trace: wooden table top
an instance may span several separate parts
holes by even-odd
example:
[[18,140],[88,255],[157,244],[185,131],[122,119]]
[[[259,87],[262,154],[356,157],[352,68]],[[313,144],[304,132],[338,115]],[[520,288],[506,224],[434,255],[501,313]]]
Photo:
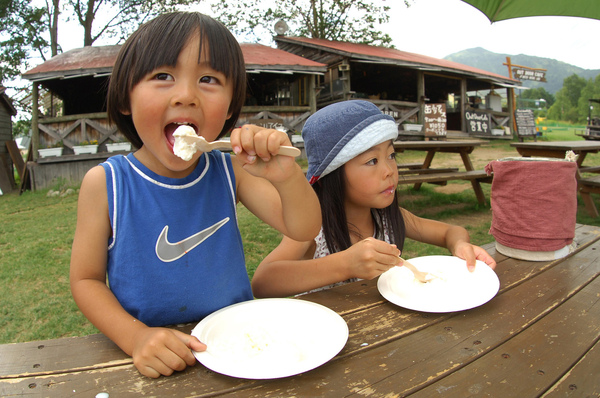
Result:
[[[103,335],[97,335],[0,346],[0,396],[30,395],[34,396],[91,397],[104,391],[111,397],[165,396],[306,397],[372,396],[451,397],[478,396],[503,397],[534,397],[597,396],[600,392],[600,261],[600,228],[578,225],[576,231],[577,250],[568,257],[553,261],[529,262],[506,257],[496,252],[493,243],[485,246],[498,263],[496,271],[500,280],[500,291],[490,302],[470,310],[447,314],[424,313],[405,309],[389,303],[379,294],[375,281],[362,281],[301,297],[329,307],[342,316],[348,324],[350,336],[343,350],[329,362],[303,374],[275,380],[250,380],[233,378],[214,373],[200,364],[168,377],[149,379],[139,374],[128,357]],[[182,328],[189,331],[194,325],[188,325]]]
[[525,142],[516,142],[509,144],[515,148],[540,149],[545,149],[561,151],[573,150],[574,151],[596,151],[600,150],[600,141],[584,140],[578,140],[574,141],[547,141]]
[[480,146],[488,141],[478,140],[466,140],[444,141],[433,140],[431,141],[394,141],[394,148],[397,150],[423,150],[425,151],[434,150],[442,152],[446,150],[459,151],[464,148],[472,148]]

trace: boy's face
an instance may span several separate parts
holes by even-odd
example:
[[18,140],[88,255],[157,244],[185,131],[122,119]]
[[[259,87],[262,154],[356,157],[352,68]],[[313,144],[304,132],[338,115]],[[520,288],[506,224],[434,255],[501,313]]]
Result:
[[158,68],[145,76],[130,92],[130,113],[136,129],[144,145],[135,155],[139,160],[157,174],[175,178],[186,176],[194,168],[200,152],[196,153],[191,161],[185,161],[173,154],[174,138],[172,134],[179,124],[189,124],[208,141],[213,141],[220,133],[226,120],[231,116],[229,109],[233,94],[233,84],[221,73],[216,71],[210,67],[207,56],[207,45],[203,46],[202,58],[199,58],[199,37],[194,35],[180,53],[175,67],[166,66]]
[[393,145],[391,141],[387,141],[369,149],[365,152],[348,161],[344,166],[346,197],[345,209],[349,209],[353,207],[384,208],[388,206],[392,203],[398,182],[398,174],[395,153]]

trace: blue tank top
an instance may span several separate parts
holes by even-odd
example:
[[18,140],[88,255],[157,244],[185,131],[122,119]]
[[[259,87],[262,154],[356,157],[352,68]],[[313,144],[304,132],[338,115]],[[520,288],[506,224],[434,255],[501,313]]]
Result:
[[244,252],[236,216],[235,181],[230,156],[217,150],[201,155],[198,165],[190,175],[182,179],[167,178],[154,173],[138,161],[133,155],[112,157],[102,164],[106,174],[110,222],[112,227],[112,236],[108,243],[108,261],[107,270],[109,287],[126,311],[149,326],[161,326],[198,321],[207,315],[230,304],[253,299],[245,264]]

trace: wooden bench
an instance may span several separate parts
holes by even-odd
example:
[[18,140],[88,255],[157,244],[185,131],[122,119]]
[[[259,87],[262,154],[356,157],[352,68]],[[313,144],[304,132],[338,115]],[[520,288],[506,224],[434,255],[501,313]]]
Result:
[[579,172],[581,173],[585,172],[590,173],[600,173],[600,166],[584,166],[579,168]]
[[589,214],[594,217],[598,217],[599,213],[597,208],[591,196],[592,193],[596,194],[600,194],[600,176],[593,176],[595,177],[583,178],[578,179],[578,188],[582,199]]
[[397,165],[398,169],[398,170],[405,169],[413,170],[414,169],[420,169],[423,167],[423,163],[421,162],[416,162],[414,163],[409,163],[399,164]]
[[428,168],[426,169],[418,169],[398,170],[399,177],[400,176],[415,174],[426,174],[445,173],[458,172],[458,168]]
[[472,170],[474,171],[447,172],[428,174],[419,174],[403,175],[399,176],[399,185],[413,184],[432,183],[444,185],[451,180],[466,180],[490,183],[492,180],[492,176],[488,176],[485,170]]

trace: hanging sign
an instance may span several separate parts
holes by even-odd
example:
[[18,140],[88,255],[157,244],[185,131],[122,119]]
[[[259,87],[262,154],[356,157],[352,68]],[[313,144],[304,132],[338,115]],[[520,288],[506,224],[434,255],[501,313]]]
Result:
[[424,133],[425,137],[445,137],[447,134],[447,127],[446,106],[443,102],[438,104],[424,104]]
[[546,82],[545,73],[547,72],[544,70],[540,70],[521,68],[513,68],[513,78],[520,80],[529,80],[541,82]]

